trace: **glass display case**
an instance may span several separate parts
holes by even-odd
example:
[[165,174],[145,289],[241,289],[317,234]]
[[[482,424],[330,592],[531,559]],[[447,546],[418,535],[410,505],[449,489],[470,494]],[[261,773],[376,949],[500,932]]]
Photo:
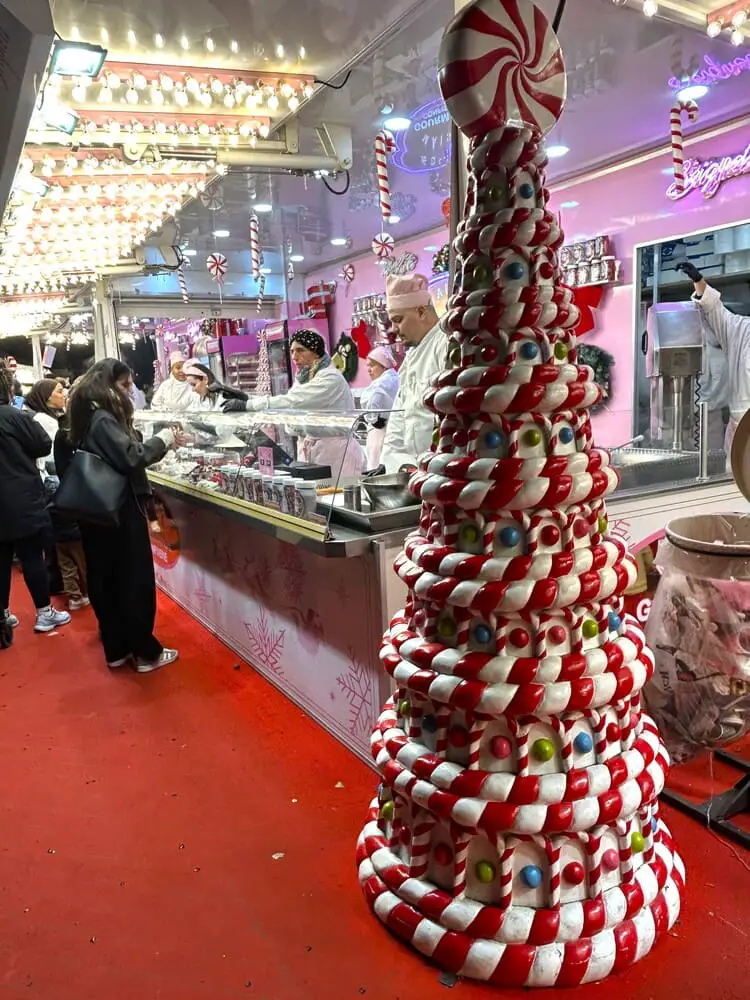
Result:
[[[338,412],[268,411],[226,414],[209,411],[171,413],[171,411],[137,411],[135,424],[146,439],[166,427],[177,429],[180,443],[148,471],[153,482],[204,503],[211,502],[234,513],[324,539],[333,537],[335,523],[368,529],[355,520],[368,512],[367,495],[363,497],[361,476],[367,466],[363,444],[367,426],[360,411]],[[409,520],[416,522],[417,508],[411,508]]]

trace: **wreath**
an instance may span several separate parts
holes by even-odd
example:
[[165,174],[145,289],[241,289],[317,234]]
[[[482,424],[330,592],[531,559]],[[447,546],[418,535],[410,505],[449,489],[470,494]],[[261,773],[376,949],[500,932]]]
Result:
[[359,354],[357,346],[352,337],[346,334],[342,334],[334,350],[332,357],[332,362],[335,368],[343,375],[347,382],[352,382],[357,374],[359,362]]
[[595,412],[603,407],[611,395],[611,369],[615,362],[614,357],[597,346],[579,343],[577,350],[577,363],[586,365],[592,369],[595,381],[603,391],[602,399],[590,411]]
[[449,263],[450,247],[449,243],[445,243],[435,254],[433,258],[433,264],[432,268],[433,274],[443,274],[449,270]]

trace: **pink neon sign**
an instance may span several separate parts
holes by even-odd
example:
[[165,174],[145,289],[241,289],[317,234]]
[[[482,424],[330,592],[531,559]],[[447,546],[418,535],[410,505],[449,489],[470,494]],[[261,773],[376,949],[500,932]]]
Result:
[[729,155],[718,159],[702,161],[695,159],[686,159],[684,163],[685,177],[684,191],[680,192],[676,190],[674,183],[667,188],[667,197],[674,201],[680,200],[695,190],[700,190],[706,199],[712,198],[723,184],[731,179],[750,174],[750,143],[741,153]]
[[[720,80],[726,80],[750,71],[750,54],[740,55],[728,62],[723,63],[717,62],[711,55],[703,55],[703,66],[696,71],[690,78],[690,84],[709,85]],[[669,81],[669,87],[678,90],[686,86],[685,81],[672,77]]]

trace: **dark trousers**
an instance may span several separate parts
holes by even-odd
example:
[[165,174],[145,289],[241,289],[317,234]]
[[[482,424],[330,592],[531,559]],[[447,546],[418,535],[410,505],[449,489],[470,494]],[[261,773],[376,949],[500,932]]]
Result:
[[14,541],[0,541],[0,615],[9,606],[13,557],[15,552],[19,560],[26,585],[37,609],[50,606],[50,587],[45,559],[44,540],[45,536],[42,531],[33,535]]
[[152,661],[160,656],[163,648],[153,634],[156,612],[156,591],[154,569],[147,522],[140,509],[145,498],[137,498],[130,492],[122,510],[119,527],[105,527],[81,522],[80,527],[87,568],[89,597],[99,625],[107,662],[114,662],[131,655]]

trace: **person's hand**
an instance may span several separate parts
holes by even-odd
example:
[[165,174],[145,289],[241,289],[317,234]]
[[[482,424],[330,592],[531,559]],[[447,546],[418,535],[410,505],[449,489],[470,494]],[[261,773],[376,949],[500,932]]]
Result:
[[228,399],[223,402],[222,407],[223,413],[242,412],[246,412],[246,401],[239,399]]
[[186,438],[184,431],[180,425],[170,425],[170,429],[174,436],[174,447],[179,448],[184,447]]
[[695,283],[697,283],[703,280],[703,275],[691,262],[682,262],[677,264],[675,270],[684,272],[689,279]]

